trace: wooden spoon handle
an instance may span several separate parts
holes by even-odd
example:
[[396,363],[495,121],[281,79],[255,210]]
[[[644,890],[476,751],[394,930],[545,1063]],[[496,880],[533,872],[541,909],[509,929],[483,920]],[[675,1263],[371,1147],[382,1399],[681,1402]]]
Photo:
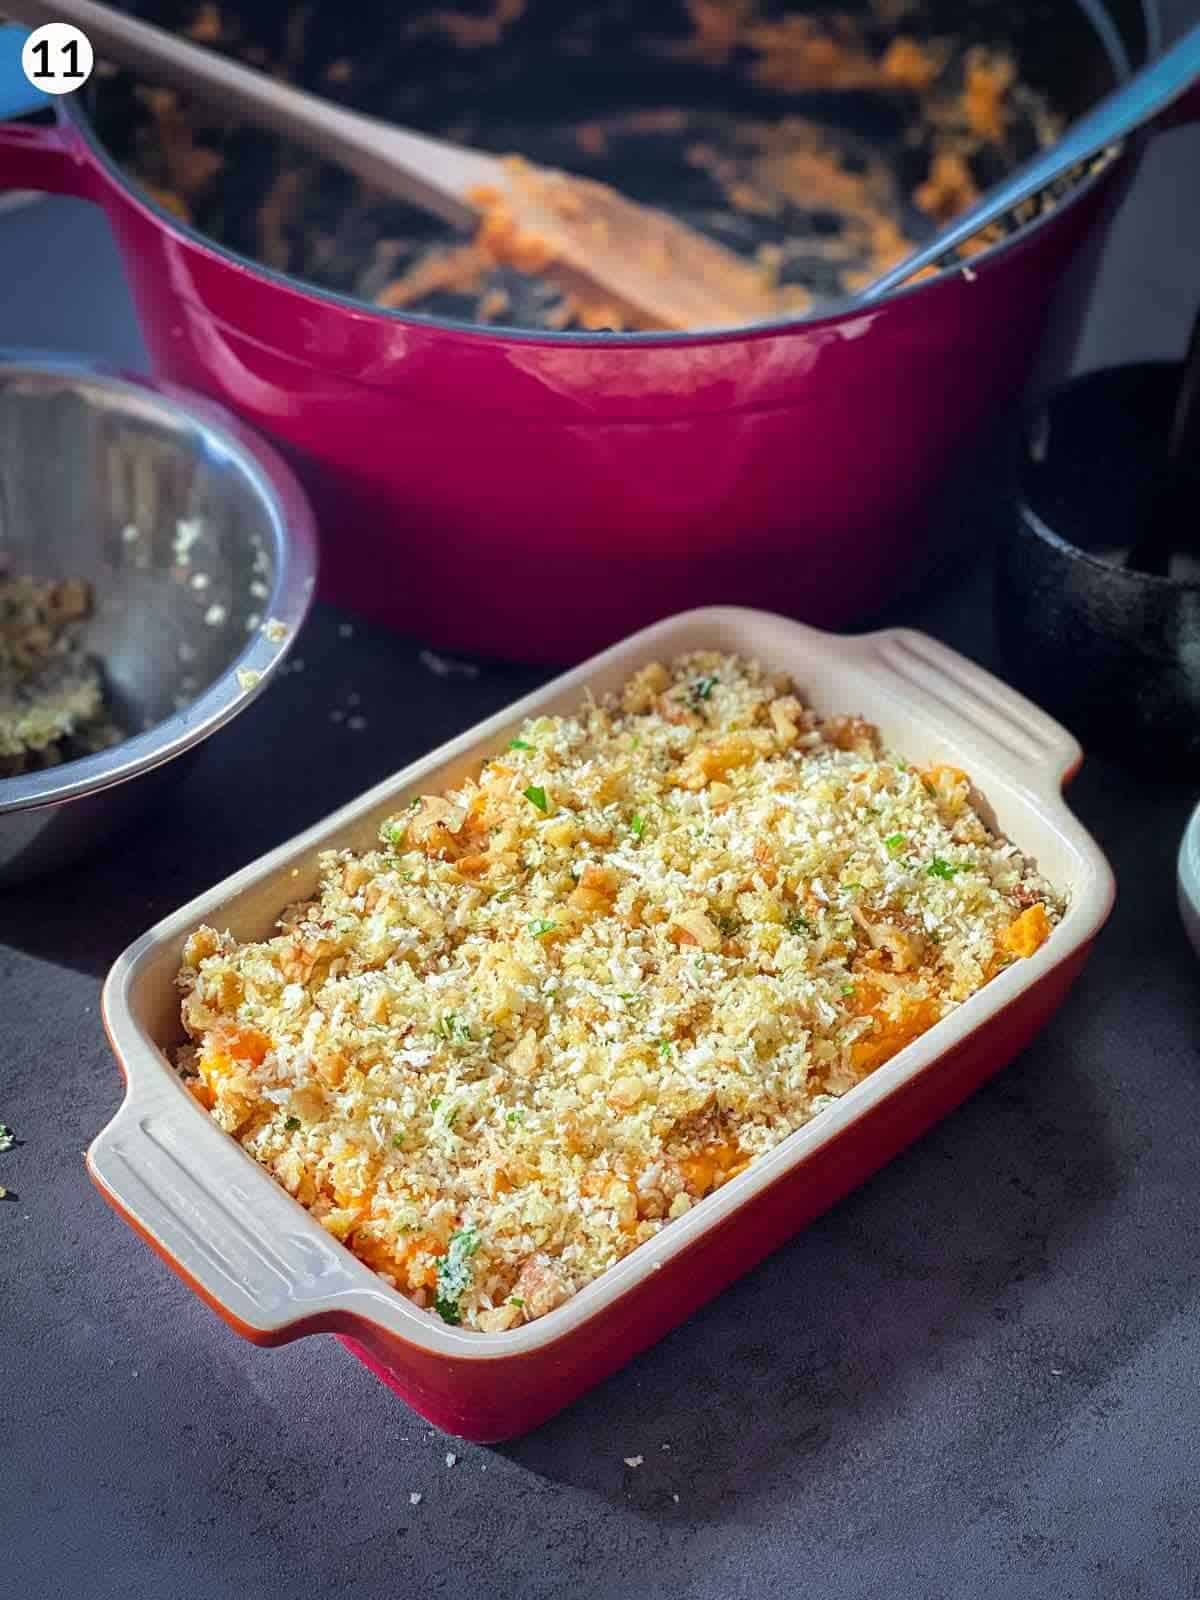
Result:
[[345,109],[92,0],[4,0],[5,13],[31,26],[53,21],[73,23],[88,35],[97,53],[191,95],[215,109],[233,113],[346,168],[366,182],[460,226],[470,226],[478,214],[465,198],[472,187],[495,187],[503,174],[494,158]]

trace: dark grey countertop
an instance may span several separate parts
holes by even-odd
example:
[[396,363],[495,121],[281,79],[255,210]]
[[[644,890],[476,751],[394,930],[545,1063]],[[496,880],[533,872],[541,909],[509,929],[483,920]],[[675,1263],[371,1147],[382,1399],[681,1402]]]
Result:
[[[17,1195],[0,1206],[0,1592],[17,1600],[255,1600],[264,1595],[514,1597],[667,1595],[700,1600],[806,1593],[828,1600],[1002,1600],[1200,1596],[1200,1387],[1200,1005],[1197,969],[1174,910],[1174,856],[1193,793],[1110,765],[1087,761],[1072,800],[1116,866],[1120,904],[1087,972],[1054,1024],[1015,1065],[875,1179],[651,1351],[529,1438],[486,1449],[437,1436],[327,1337],[262,1352],[236,1339],[104,1206],[85,1177],[81,1152],[118,1103],[121,1085],[97,1018],[98,983],[112,957],[161,913],[540,679],[533,669],[486,667],[478,677],[432,677],[409,642],[319,609],[297,649],[305,663],[209,747],[169,811],[91,866],[0,899],[0,1114],[22,1141],[0,1159],[0,1181]],[[1152,157],[1112,244],[1075,362],[1180,353],[1200,274],[1196,137],[1177,133]],[[103,226],[81,206],[53,201],[0,217],[0,340],[137,361],[137,338]],[[953,562],[897,615],[993,665],[987,560]],[[356,732],[327,716],[354,692],[368,727]]]

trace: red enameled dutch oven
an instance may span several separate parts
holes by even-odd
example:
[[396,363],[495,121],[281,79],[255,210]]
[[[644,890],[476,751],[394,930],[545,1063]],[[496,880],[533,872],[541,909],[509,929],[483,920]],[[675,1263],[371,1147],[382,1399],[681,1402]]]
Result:
[[[60,101],[57,126],[0,126],[0,186],[64,192],[102,205],[119,244],[156,374],[229,405],[292,454],[322,524],[325,595],[445,648],[542,661],[575,661],[659,616],[710,602],[764,605],[828,627],[868,614],[910,579],[926,551],[931,496],[988,418],[1025,377],[1057,279],[1095,214],[1113,170],[1080,184],[1064,202],[976,260],[971,275],[944,274],[871,307],[710,335],[519,334],[388,312],[285,278],[211,242],[147,199],[107,155],[80,104]],[[1056,60],[1082,50],[1074,100],[1094,101],[1155,43],[1133,0],[1116,0],[1110,17],[1089,0],[1090,22],[1070,4],[1025,17],[1015,54],[1023,65],[1030,36]],[[1060,83],[1057,105],[1080,110]]]

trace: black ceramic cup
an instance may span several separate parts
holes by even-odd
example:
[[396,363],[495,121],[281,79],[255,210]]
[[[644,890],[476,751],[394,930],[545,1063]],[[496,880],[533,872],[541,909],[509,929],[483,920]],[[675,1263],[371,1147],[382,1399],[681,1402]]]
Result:
[[1173,364],[1146,364],[1102,371],[1072,381],[1044,396],[1025,418],[1014,457],[1012,505],[998,555],[995,625],[1010,675],[1034,698],[1062,720],[1086,745],[1126,760],[1200,768],[1200,492],[1178,532],[1177,551],[1165,577],[1124,567],[1119,558],[1139,539],[1148,505],[1161,475],[1181,368]]

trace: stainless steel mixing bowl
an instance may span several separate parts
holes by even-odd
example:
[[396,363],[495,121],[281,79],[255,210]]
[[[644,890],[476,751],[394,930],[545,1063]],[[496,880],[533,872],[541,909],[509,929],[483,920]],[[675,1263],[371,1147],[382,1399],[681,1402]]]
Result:
[[166,386],[81,364],[0,352],[0,572],[87,580],[94,592],[93,614],[84,626],[85,645],[103,664],[112,709],[131,737],[111,749],[38,773],[0,780],[0,886],[70,862],[125,823],[184,771],[187,756],[267,688],[308,610],[315,583],[317,556],[312,514],[293,476],[272,448],[219,408]]

